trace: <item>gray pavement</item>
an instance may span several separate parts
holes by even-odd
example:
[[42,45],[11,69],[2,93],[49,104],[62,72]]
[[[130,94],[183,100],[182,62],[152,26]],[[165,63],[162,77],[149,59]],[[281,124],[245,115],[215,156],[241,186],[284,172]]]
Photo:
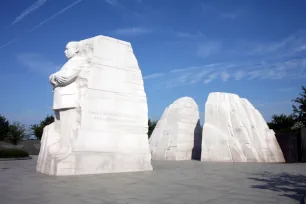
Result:
[[152,203],[160,204],[173,203],[177,204],[184,203],[188,204],[203,203],[211,204],[220,203],[232,204],[269,203],[299,203],[306,191],[306,164],[264,164],[242,163],[210,163],[195,161],[153,161],[154,171],[146,172],[111,174],[78,176],[60,177],[48,176],[35,172],[37,155],[30,160],[10,161],[0,161],[0,203],[7,204],[104,204],[112,203],[125,204],[143,204]]

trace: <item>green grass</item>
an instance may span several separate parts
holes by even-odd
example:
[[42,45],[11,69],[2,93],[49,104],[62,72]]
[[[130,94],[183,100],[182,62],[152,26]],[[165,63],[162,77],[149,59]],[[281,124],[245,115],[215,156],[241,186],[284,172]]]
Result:
[[25,150],[16,148],[6,148],[0,147],[0,158],[18,158],[29,157],[28,151],[27,153]]

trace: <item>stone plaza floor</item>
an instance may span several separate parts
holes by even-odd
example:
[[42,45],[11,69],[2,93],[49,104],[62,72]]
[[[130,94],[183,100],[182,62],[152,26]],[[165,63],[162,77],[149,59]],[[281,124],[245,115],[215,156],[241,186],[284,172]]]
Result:
[[306,191],[306,164],[266,164],[244,163],[210,163],[195,161],[153,161],[153,171],[145,172],[94,175],[59,177],[48,176],[35,172],[37,156],[30,160],[0,161],[0,203],[7,204],[109,204],[113,203],[124,204],[163,204],[170,203],[178,204],[183,203],[190,204],[203,203],[207,204],[224,203],[228,204],[271,203],[299,203]]

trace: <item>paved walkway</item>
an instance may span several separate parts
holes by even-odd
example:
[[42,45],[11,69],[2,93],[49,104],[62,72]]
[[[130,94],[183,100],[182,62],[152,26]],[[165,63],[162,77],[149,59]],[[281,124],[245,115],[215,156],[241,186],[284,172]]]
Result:
[[241,203],[246,204],[254,203],[258,204],[275,203],[300,203],[299,201],[306,192],[306,164],[271,164],[221,163],[207,163],[196,161],[184,161],[180,162],[168,161],[153,161],[154,172],[146,172],[96,175],[83,176],[55,177],[45,175],[35,172],[36,157],[30,160],[16,161],[0,161],[0,203],[7,204],[108,204],[112,203],[125,204],[160,204],[173,203],[178,204],[182,203],[191,204],[203,203],[212,204],[220,203],[233,204],[237,204]]

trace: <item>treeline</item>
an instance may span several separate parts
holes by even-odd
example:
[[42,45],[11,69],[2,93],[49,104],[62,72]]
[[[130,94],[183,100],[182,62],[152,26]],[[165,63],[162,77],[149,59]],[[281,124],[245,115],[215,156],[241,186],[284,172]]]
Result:
[[288,115],[284,114],[278,114],[280,115],[273,114],[271,122],[268,122],[268,124],[269,128],[279,132],[290,131],[294,131],[306,126],[306,87],[302,86],[302,91],[297,98],[293,99],[292,102],[293,102],[292,109],[292,113]]
[[14,122],[11,124],[4,116],[0,115],[0,141],[3,141],[11,143],[15,145],[17,145],[19,141],[23,139],[25,135],[26,131],[26,129],[24,125],[18,122]]

